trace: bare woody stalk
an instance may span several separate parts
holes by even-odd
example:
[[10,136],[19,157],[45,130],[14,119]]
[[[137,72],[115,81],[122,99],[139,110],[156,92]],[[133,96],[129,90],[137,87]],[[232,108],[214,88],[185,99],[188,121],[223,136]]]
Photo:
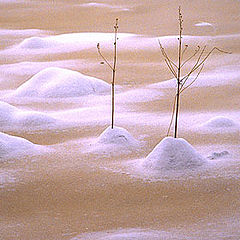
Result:
[[[206,46],[202,47],[198,46],[192,55],[184,61],[183,60],[184,55],[188,49],[188,45],[182,46],[183,21],[181,12],[181,8],[179,6],[178,15],[179,26],[178,49],[178,63],[176,64],[170,59],[160,41],[158,40],[161,52],[161,53],[168,68],[176,80],[177,84],[176,94],[175,95],[173,107],[172,115],[170,123],[167,134],[168,137],[174,117],[175,118],[174,129],[174,138],[177,138],[178,134],[178,123],[180,103],[180,97],[181,93],[192,85],[196,81],[200,74],[203,69],[205,62],[208,58],[215,50],[224,53],[231,54],[228,52],[226,52],[216,47],[214,47],[205,55],[206,50]],[[192,68],[185,76],[181,76],[182,70],[186,63],[187,63],[195,57],[197,57],[196,61]],[[194,72],[198,71],[196,76],[191,82],[187,84],[189,78]]]
[[112,71],[111,94],[112,99],[111,104],[111,126],[112,130],[114,126],[114,122],[115,104],[115,83],[116,73],[117,55],[117,43],[118,37],[117,39],[118,27],[118,18],[116,18],[116,21],[114,27],[114,48],[113,61],[113,65],[110,64],[107,60],[102,54],[100,49],[100,45],[98,42],[97,46],[98,52],[99,54],[102,58],[105,63],[109,66]]

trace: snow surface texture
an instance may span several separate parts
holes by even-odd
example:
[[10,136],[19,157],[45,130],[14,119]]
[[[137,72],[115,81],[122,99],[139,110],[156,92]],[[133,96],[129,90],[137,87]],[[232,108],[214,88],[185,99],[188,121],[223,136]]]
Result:
[[100,232],[85,234],[73,238],[70,240],[78,240],[82,239],[87,240],[133,240],[150,240],[169,239],[177,239],[175,238],[170,238],[175,236],[172,234],[168,232],[154,230],[134,229],[123,229],[125,230],[120,230],[104,232]]
[[105,144],[126,145],[124,146],[134,146],[138,145],[138,141],[132,137],[130,133],[125,129],[120,127],[114,127],[113,129],[110,127],[108,127],[108,128],[104,130],[104,132],[100,135],[98,139],[98,143]]
[[14,96],[21,97],[26,97],[49,98],[60,98],[77,97],[85,95],[106,93],[110,91],[110,85],[103,81],[96,78],[84,75],[78,72],[61,68],[53,67],[44,69],[35,75],[30,79],[19,87],[13,94]]
[[185,139],[179,138],[166,137],[159,143],[147,157],[143,162],[142,165],[145,168],[153,170],[180,170],[193,169],[202,166],[206,161]]
[[[203,73],[198,77],[197,81],[193,83],[190,87],[210,87],[221,86],[225,85],[234,84],[238,82],[239,76],[239,70],[236,66],[232,66],[227,69],[219,68],[214,71]],[[148,87],[152,88],[176,88],[176,79],[172,79],[153,84],[152,84]],[[193,77],[190,77],[187,82],[185,86],[187,86],[194,80],[196,75],[193,75]]]
[[35,146],[34,144],[27,140],[23,138],[13,136],[0,132],[0,162],[4,160],[5,158],[10,157],[17,156],[17,155],[26,153],[27,154],[28,154],[30,149],[31,151]]
[[200,129],[204,131],[209,131],[213,132],[218,133],[236,132],[240,130],[239,124],[238,124],[233,120],[229,118],[222,116],[217,116],[212,118],[206,122],[200,125]]
[[[92,48],[96,48],[96,45],[99,41],[100,43],[113,42],[114,38],[114,34],[110,33],[71,33],[69,34],[62,34],[53,36],[45,37],[33,37],[27,38],[20,43],[17,47],[18,50],[24,50],[29,53],[33,52],[33,53],[41,51],[41,54],[44,49],[48,51],[55,52],[67,52],[79,50],[84,50]],[[119,33],[118,37],[121,39],[130,38],[136,36],[133,34],[123,33]]]
[[27,129],[32,129],[45,128],[45,127],[49,128],[50,126],[54,126],[57,120],[43,113],[32,111],[24,111],[17,108],[7,103],[3,102],[0,101],[0,130],[6,130],[10,129],[12,130],[16,128]]

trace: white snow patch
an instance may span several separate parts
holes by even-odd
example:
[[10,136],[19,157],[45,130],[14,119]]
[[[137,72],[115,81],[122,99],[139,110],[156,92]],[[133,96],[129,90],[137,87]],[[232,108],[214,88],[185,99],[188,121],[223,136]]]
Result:
[[115,6],[108,4],[93,2],[89,2],[91,3],[86,3],[78,5],[81,7],[90,8],[101,8],[105,9],[104,8],[117,10],[122,11],[131,11],[129,10],[131,9],[118,6]]
[[55,47],[56,42],[52,40],[47,38],[48,37],[31,37],[26,39],[21,42],[19,46],[20,48],[29,49],[37,49],[48,48]]
[[19,154],[26,154],[26,155],[35,148],[36,145],[29,141],[23,138],[14,136],[11,136],[7,134],[0,132],[0,162],[5,160],[6,158],[10,157],[19,156]]
[[[8,75],[10,76],[14,75],[18,76],[33,75],[46,68],[51,67],[56,67],[65,68],[63,67],[71,68],[75,68],[79,67],[79,60],[64,60],[62,61],[40,62],[28,62],[28,61],[9,64],[0,65],[0,68],[1,74],[3,77]],[[14,81],[15,82],[16,82],[15,78]]]
[[231,119],[226,117],[220,116],[216,116],[218,117],[211,118],[210,120],[203,124],[203,126],[209,127],[212,128],[226,128],[237,127],[237,124]]
[[213,25],[211,23],[205,22],[198,22],[200,23],[196,23],[195,26],[201,27],[210,26],[212,27]]
[[90,139],[90,143],[89,141],[86,145],[90,146],[85,148],[86,153],[91,153],[96,154],[100,157],[105,156],[118,156],[140,151],[140,147],[142,143],[134,138],[126,129],[119,127],[114,126],[113,130],[110,126],[103,131],[97,139]]
[[121,145],[130,146],[134,146],[138,145],[139,142],[133,137],[132,136],[126,129],[119,127],[114,126],[114,128],[111,128],[111,126],[109,127],[103,131],[103,133],[99,136],[98,141],[98,143],[103,144],[108,144]]
[[[153,230],[149,229],[122,229],[120,230],[115,230],[104,232],[94,232],[92,233],[82,234],[71,239],[72,240],[78,240],[82,239],[87,240],[138,240],[149,240],[170,239],[175,239],[176,235],[169,232]],[[179,238],[180,240],[183,238]]]
[[[24,50],[23,54],[30,53],[41,53],[57,52],[55,53],[64,52],[68,52],[93,48],[95,48],[98,42],[102,43],[113,42],[114,40],[114,33],[101,33],[87,32],[85,33],[71,33],[45,37],[31,37],[24,40],[17,46],[18,50]],[[119,33],[117,37],[121,40],[128,38],[134,37],[134,34],[124,33]]]
[[193,169],[201,166],[207,162],[187,141],[181,138],[166,137],[160,142],[146,158],[142,163],[142,167],[153,170],[184,170]]
[[218,133],[220,133],[235,132],[240,131],[240,125],[232,119],[227,117],[221,116],[217,116],[210,119],[204,123],[197,127],[198,130],[207,131]]
[[50,126],[54,126],[57,120],[51,117],[46,114],[34,111],[24,111],[17,108],[7,103],[3,102],[0,101],[0,129],[3,130],[7,130],[11,129],[11,130],[19,128],[22,129],[28,129],[49,128]]
[[19,87],[13,94],[13,96],[22,97],[52,98],[60,98],[77,97],[85,95],[96,94],[100,94],[105,93],[110,91],[110,85],[107,83],[99,79],[93,77],[87,76],[75,71],[59,68],[53,67],[44,69],[35,75],[30,79]]

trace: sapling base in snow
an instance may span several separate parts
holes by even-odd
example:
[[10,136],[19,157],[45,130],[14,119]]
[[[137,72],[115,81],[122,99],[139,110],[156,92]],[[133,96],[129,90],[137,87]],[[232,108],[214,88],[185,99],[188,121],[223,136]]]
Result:
[[[210,51],[206,53],[206,46],[202,47],[198,46],[195,51],[190,57],[183,61],[184,54],[188,51],[188,45],[182,46],[183,21],[182,12],[181,14],[181,9],[179,6],[179,19],[178,17],[179,25],[178,50],[178,62],[176,63],[170,59],[160,41],[159,42],[160,49],[163,56],[166,64],[172,74],[176,80],[177,84],[176,94],[174,100],[172,117],[170,123],[167,134],[168,137],[174,116],[175,114],[174,133],[174,138],[177,138],[178,132],[178,121],[180,102],[180,97],[181,93],[189,87],[196,81],[202,70],[205,62],[208,58],[215,50],[224,53],[228,53],[214,46]],[[182,72],[183,68],[188,62],[195,57],[197,58],[195,63],[188,73],[182,77]],[[188,80],[191,75],[196,72],[197,73],[194,79],[189,83]]]
[[111,126],[112,130],[114,126],[114,122],[115,104],[115,82],[116,72],[117,54],[117,43],[118,37],[117,39],[118,27],[118,18],[116,18],[116,22],[114,26],[114,50],[113,61],[113,65],[110,64],[107,60],[102,54],[100,49],[100,45],[98,42],[97,46],[98,52],[99,54],[102,58],[105,63],[109,66],[112,71],[112,84],[111,82],[112,88],[112,102],[111,107],[112,105],[111,123]]

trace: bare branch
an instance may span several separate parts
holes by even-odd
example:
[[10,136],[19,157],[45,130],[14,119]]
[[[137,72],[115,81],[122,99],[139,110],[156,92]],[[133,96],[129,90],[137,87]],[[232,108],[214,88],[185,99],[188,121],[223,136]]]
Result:
[[159,42],[160,49],[164,58],[168,60],[170,64],[174,66],[175,68],[179,68],[177,66],[168,56],[159,39],[158,40],[158,44]]
[[[195,51],[193,55],[183,62],[181,66],[182,67],[188,62],[195,56],[196,56],[200,49],[200,46],[198,46],[198,47]],[[184,53],[184,52],[183,51],[183,53]]]
[[227,52],[220,49],[216,47],[213,47],[212,49],[204,58],[197,66],[195,63],[195,67],[192,69],[192,73],[193,72],[199,68],[203,63],[204,65],[204,63],[207,59],[212,53],[215,49],[216,50],[223,53],[230,54],[232,53],[228,52]]
[[168,61],[165,59],[165,62],[171,72],[175,78],[177,78],[177,74],[176,73]]
[[183,58],[183,57],[189,46],[186,44],[184,50],[183,49],[181,58]]
[[206,46],[204,46],[195,64],[188,74],[184,76],[181,80],[182,84],[182,86],[184,86],[190,76],[195,70],[194,71],[195,68],[198,64],[201,59],[202,56],[206,48]]
[[107,60],[102,54],[100,49],[100,45],[98,42],[97,46],[98,52],[99,54],[107,65],[109,66],[112,71],[113,69],[113,68]]
[[197,80],[199,76],[202,71],[203,67],[204,69],[204,64],[203,64],[199,71],[197,75],[191,83],[184,88],[182,89],[181,87],[180,91],[181,89],[180,93],[181,93],[188,88]]

